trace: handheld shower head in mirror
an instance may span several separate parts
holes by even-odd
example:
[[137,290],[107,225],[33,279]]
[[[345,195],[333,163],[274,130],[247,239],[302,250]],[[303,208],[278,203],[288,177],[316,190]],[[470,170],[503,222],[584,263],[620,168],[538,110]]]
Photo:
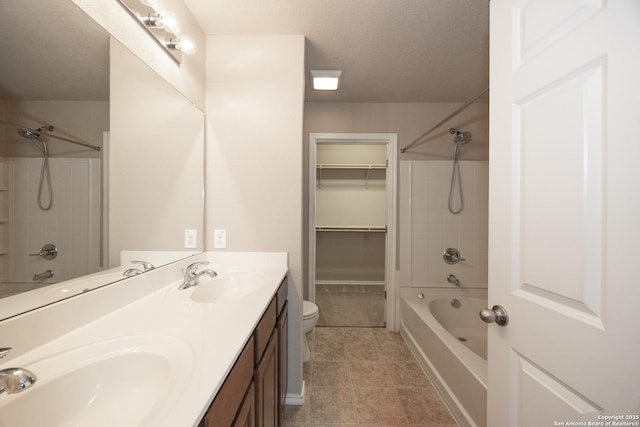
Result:
[[454,143],[459,144],[465,144],[470,142],[472,136],[471,132],[464,132],[454,128],[451,128],[449,131],[450,134],[455,135],[454,139]]
[[54,130],[54,128],[51,124],[46,126],[42,126],[36,129],[22,128],[17,128],[17,133],[24,138],[30,140],[40,140],[41,136],[42,136],[42,132],[50,132]]

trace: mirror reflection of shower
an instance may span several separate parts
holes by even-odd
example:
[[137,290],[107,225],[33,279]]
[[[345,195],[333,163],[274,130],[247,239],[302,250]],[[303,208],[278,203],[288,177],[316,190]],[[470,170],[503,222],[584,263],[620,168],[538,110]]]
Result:
[[[18,128],[17,133],[24,138],[37,143],[42,152],[42,160],[37,197],[37,203],[39,208],[44,211],[51,209],[53,202],[53,191],[49,166],[49,156],[47,146],[48,137],[46,133],[54,130],[54,126],[48,125],[50,126],[42,126],[34,130],[23,128]],[[46,197],[43,197],[43,188],[46,181],[47,191]]]
[[[449,129],[450,134],[455,135],[454,138],[455,147],[452,172],[450,184],[450,188],[448,202],[448,209],[453,214],[459,214],[463,208],[463,194],[459,163],[459,155],[461,146],[470,142],[472,137],[471,132],[464,132],[454,128]],[[454,207],[454,191],[456,188],[456,183],[457,181],[458,199],[457,207]]]

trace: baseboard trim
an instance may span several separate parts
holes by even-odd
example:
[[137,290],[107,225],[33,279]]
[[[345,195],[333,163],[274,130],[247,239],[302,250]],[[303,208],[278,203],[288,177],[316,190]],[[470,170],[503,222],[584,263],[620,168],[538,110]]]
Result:
[[285,399],[284,403],[285,405],[300,406],[304,405],[305,389],[305,382],[303,381],[302,385],[302,389],[300,394],[296,394],[288,393],[285,395]]

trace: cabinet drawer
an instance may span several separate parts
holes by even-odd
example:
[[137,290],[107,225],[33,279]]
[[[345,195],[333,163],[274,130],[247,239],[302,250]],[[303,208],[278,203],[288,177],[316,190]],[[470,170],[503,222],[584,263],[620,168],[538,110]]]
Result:
[[254,332],[255,346],[255,364],[258,364],[267,345],[270,337],[276,324],[276,298],[274,298],[269,305]]
[[226,427],[231,426],[242,403],[246,392],[253,379],[254,365],[254,350],[255,352],[254,338],[251,337],[245,347],[208,410],[205,416],[203,427]]

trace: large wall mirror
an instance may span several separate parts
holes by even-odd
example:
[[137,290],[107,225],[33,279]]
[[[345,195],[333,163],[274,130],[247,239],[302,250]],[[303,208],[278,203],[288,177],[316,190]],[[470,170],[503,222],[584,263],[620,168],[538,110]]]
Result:
[[[145,266],[130,263],[131,259],[141,258],[157,267],[203,250],[204,116],[193,104],[135,56],[71,1],[24,0],[0,3],[0,204],[0,320],[125,278],[124,271],[131,268],[143,271]],[[185,248],[185,230],[194,230],[196,238],[193,247]]]

